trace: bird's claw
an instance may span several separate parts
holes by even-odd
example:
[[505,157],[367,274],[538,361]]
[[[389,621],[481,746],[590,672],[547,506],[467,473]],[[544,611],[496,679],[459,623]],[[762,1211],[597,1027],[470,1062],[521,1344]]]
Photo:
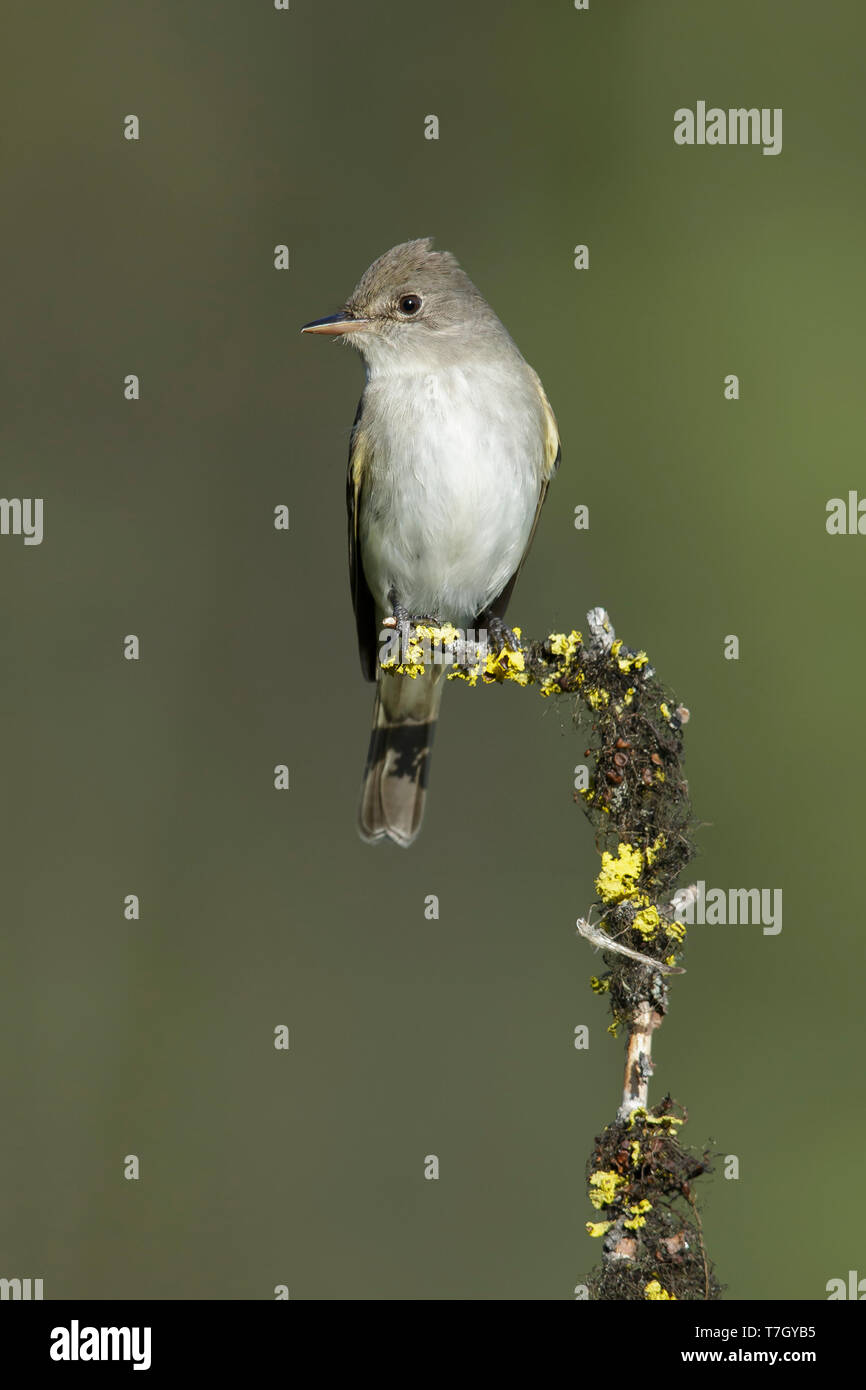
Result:
[[506,647],[513,651],[520,651],[520,642],[516,635],[501,618],[494,615],[489,617],[487,627],[492,647],[498,650]]
[[407,608],[396,596],[396,592],[392,590],[388,597],[392,607],[392,615],[383,619],[383,626],[390,628],[401,627],[406,624],[411,628],[421,625],[437,627],[441,626],[439,615],[434,614],[412,615]]

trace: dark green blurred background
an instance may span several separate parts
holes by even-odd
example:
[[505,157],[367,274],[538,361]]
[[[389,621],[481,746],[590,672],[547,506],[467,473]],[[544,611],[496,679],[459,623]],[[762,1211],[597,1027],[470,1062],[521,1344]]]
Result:
[[[598,857],[571,785],[586,740],[569,729],[569,710],[517,689],[448,689],[435,753],[426,826],[411,852],[363,847],[353,823],[373,697],[358,673],[345,561],[344,457],[363,372],[354,353],[298,335],[299,324],[335,309],[372,259],[397,241],[428,234],[456,253],[542,377],[562,428],[563,462],[509,617],[533,635],[577,625],[599,603],[692,710],[685,752],[703,853],[692,874],[720,886],[783,888],[784,931],[696,926],[657,1048],[656,1100],[668,1089],[689,1108],[689,1141],[740,1157],[741,1179],[704,1182],[705,1237],[730,1298],[824,1298],[826,1280],[866,1266],[859,1192],[863,1153],[861,878],[862,537],[828,537],[825,502],[866,484],[863,467],[864,160],[862,3],[592,0],[592,5],[296,0],[287,14],[261,3],[85,3],[22,7],[8,17],[3,102],[4,385],[2,495],[45,498],[44,545],[2,536],[2,1103],[0,1276],[43,1277],[48,1297],[270,1298],[280,1282],[298,1299],[566,1299],[601,1251],[586,1235],[585,1158],[617,1105],[623,1052],[586,980],[601,964],[573,929],[593,898]],[[784,108],[784,149],[675,147],[673,111],[697,103]],[[142,921],[124,921],[123,897],[141,894]],[[141,661],[122,660],[124,634],[140,635]],[[276,504],[292,508],[288,535],[271,527]],[[573,1050],[575,1024],[591,1025],[590,1052]],[[290,765],[291,791],[273,790],[273,766]],[[274,245],[291,247],[291,271],[273,270]],[[137,145],[121,138],[128,112],[142,120]],[[440,1182],[423,1181],[425,1154],[440,1156]],[[122,399],[128,372],[141,376],[141,401]],[[572,269],[572,248],[590,245],[590,271]],[[740,402],[722,399],[728,372],[741,377]],[[273,1050],[277,1024],[291,1027],[291,1052]],[[140,1155],[141,1181],[122,1178],[127,1153]],[[741,638],[740,662],[722,659],[727,633]],[[588,534],[571,524],[577,503],[591,507]],[[424,920],[425,895],[440,895],[440,921]],[[437,144],[422,138],[428,113],[442,122]]]

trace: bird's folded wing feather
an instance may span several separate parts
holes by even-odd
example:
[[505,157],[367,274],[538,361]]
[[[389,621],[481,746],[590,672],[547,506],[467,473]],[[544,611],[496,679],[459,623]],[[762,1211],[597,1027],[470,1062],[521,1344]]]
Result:
[[535,513],[525,549],[516,570],[500,594],[489,606],[489,611],[499,617],[503,616],[520,573],[529,552],[550,483],[557,471],[561,458],[561,446],[556,419],[539,377],[532,372],[542,405],[543,433],[543,448],[540,489]]
[[361,493],[369,463],[369,445],[361,424],[363,396],[357,409],[351,435],[347,477],[348,544],[350,582],[362,671],[369,681],[376,678],[376,623],[374,602],[363,571],[358,534]]

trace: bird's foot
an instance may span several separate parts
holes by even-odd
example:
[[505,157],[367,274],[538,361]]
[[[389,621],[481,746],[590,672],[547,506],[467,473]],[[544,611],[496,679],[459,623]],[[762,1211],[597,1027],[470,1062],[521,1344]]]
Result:
[[439,616],[435,614],[410,614],[409,610],[400,600],[393,588],[389,593],[388,598],[392,608],[392,615],[383,619],[383,626],[393,628],[405,626],[416,627],[420,625],[437,627],[441,625]]
[[489,644],[492,649],[499,650],[506,647],[513,651],[520,651],[520,642],[517,636],[501,617],[491,614],[484,615],[489,639]]
[[416,627],[420,625],[429,626],[437,628],[441,626],[441,620],[438,614],[422,614],[420,615],[412,615],[409,619],[410,624]]
[[399,599],[395,589],[390,589],[388,596],[388,600],[392,608],[391,616],[383,618],[383,627],[395,628],[411,622],[408,610]]

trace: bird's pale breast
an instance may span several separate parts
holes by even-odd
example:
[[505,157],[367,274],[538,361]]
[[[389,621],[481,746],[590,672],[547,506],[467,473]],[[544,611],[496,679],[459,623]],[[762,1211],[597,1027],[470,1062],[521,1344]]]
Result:
[[520,360],[503,368],[454,367],[396,374],[370,380],[365,391],[362,419],[368,450],[360,513],[360,546],[365,575],[381,615],[390,611],[388,595],[392,586],[412,614],[437,614],[463,628],[501,592],[521,562],[539,499],[544,455],[544,427],[539,394],[528,368]]

